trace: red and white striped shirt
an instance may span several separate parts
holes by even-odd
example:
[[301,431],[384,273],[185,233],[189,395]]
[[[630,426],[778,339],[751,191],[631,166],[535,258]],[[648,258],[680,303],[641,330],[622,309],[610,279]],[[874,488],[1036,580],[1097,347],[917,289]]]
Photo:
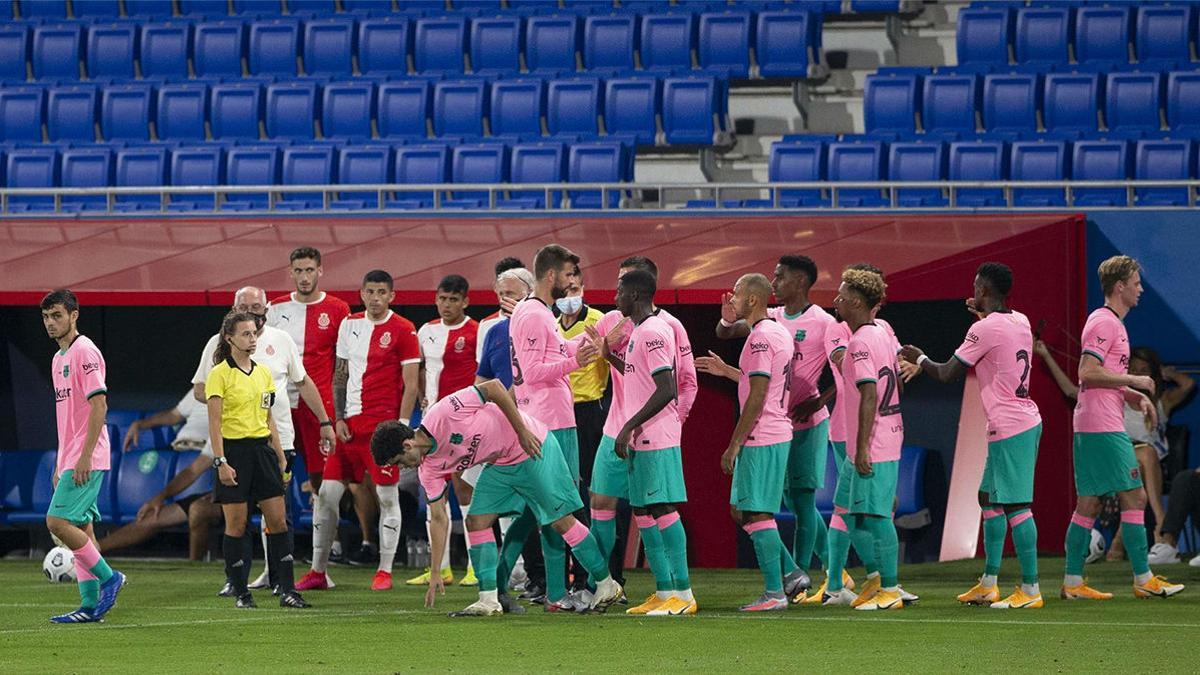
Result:
[[338,336],[336,356],[348,362],[349,375],[345,415],[348,418],[361,414],[377,420],[398,419],[404,387],[403,365],[420,363],[420,352],[413,323],[389,310],[385,318],[376,323],[367,318],[364,313],[353,314],[342,322]]
[[[294,293],[271,300],[267,315],[268,325],[284,331],[292,338],[301,354],[304,368],[316,386],[327,408],[332,409],[332,382],[335,352],[340,324],[351,313],[349,305],[340,299],[322,292],[318,300],[307,303],[296,300]],[[291,407],[297,407],[299,401],[298,390],[294,384],[289,383],[288,391]]]
[[423,325],[417,333],[425,370],[424,397],[431,404],[439,400],[444,396],[473,385],[477,368],[477,339],[479,324],[469,317],[465,317],[460,323],[454,326],[447,325],[440,319],[433,320]]

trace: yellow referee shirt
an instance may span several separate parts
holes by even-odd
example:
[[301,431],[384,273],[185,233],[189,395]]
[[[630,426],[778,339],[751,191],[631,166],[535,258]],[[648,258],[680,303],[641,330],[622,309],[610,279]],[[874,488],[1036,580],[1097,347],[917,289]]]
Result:
[[268,416],[274,400],[276,390],[271,376],[266,368],[252,361],[250,372],[241,370],[231,357],[211,369],[205,384],[205,393],[208,398],[219,397],[223,402],[221,425],[222,438],[230,439],[263,438],[269,436]]
[[[598,359],[585,368],[574,370],[569,374],[570,384],[573,394],[573,399],[575,403],[595,401],[602,397],[607,387],[609,375],[609,365],[604,359]],[[565,339],[571,339],[583,333],[586,327],[595,326],[604,315],[604,313],[585,304],[581,315],[569,329],[564,329],[560,316],[558,326],[559,330]]]

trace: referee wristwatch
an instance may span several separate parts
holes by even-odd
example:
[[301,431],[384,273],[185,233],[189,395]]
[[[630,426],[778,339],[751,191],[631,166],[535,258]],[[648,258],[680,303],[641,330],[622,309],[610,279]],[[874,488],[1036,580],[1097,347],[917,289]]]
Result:
[[213,468],[216,469],[223,465],[227,465],[228,463],[227,459],[223,455],[218,457],[214,457],[213,462]]

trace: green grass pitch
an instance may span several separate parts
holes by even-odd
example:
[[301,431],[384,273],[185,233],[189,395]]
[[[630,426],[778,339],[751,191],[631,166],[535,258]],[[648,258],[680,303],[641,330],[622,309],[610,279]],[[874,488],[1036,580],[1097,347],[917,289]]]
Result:
[[[1200,632],[1200,569],[1177,564],[1160,568],[1174,581],[1194,585],[1174,599],[1133,599],[1126,563],[1089,564],[1090,583],[1117,596],[1105,603],[1064,602],[1057,596],[1063,560],[1042,560],[1046,608],[1011,612],[956,605],[954,595],[967,589],[981,568],[975,561],[902,567],[901,584],[921,597],[919,604],[894,612],[858,612],[845,608],[794,606],[784,613],[741,615],[735,608],[760,593],[760,578],[755,570],[697,570],[692,577],[701,612],[695,617],[655,618],[625,616],[621,605],[602,616],[546,615],[536,606],[523,616],[452,620],[445,615],[476,598],[474,590],[452,586],[432,611],[422,608],[424,589],[401,586],[387,593],[368,590],[372,569],[335,567],[330,571],[339,588],[305,595],[316,607],[307,611],[279,609],[268,593],[256,592],[259,610],[235,610],[231,600],[214,596],[224,576],[218,563],[156,562],[115,559],[131,580],[107,620],[100,625],[56,626],[47,623],[49,615],[77,607],[76,587],[46,583],[37,561],[1,561],[0,570],[0,673],[95,672],[154,674],[160,673],[477,672],[902,672],[1196,672],[1200,665],[1195,644]],[[630,574],[629,598],[642,599],[652,587],[649,575],[641,571]],[[1006,560],[1000,584],[1006,592],[1016,583],[1016,560]]]

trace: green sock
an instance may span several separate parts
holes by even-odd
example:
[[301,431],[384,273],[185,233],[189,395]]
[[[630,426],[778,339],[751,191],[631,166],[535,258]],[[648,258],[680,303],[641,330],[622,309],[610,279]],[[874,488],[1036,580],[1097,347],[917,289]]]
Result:
[[891,519],[877,516],[859,516],[864,528],[871,533],[874,540],[876,556],[879,567],[881,586],[887,588],[898,585],[898,540],[894,524]]
[[983,537],[985,556],[985,574],[994,576],[1000,573],[1004,543],[1007,533],[1007,521],[1001,508],[991,506],[984,509],[983,530]]
[[607,563],[607,558],[602,552],[596,539],[591,532],[575,545],[571,547],[571,551],[575,558],[587,571],[592,585],[610,576]]
[[480,592],[497,590],[497,579],[498,551],[495,541],[491,540],[470,546],[469,551],[469,556],[479,582],[479,588]]
[[1015,522],[1012,528],[1012,537],[1020,565],[1023,584],[1038,584],[1037,535],[1037,528],[1030,509],[1026,508],[1007,515],[1009,520]]
[[649,516],[636,516],[647,562],[655,579],[656,590],[664,592],[674,590],[674,584],[671,571],[671,567],[664,544],[664,539],[653,518]]
[[[839,591],[843,588],[843,573],[850,546],[850,536],[847,530],[835,526],[828,529],[827,578],[827,592],[832,593]],[[845,522],[842,515],[834,513],[835,523]]]
[[[1134,574],[1143,575],[1150,572],[1150,567],[1148,561],[1148,543],[1146,529],[1143,523],[1129,522],[1124,521],[1126,511],[1121,513],[1123,519],[1120,526],[1126,552]],[[1137,516],[1143,516],[1142,512],[1137,512]]]
[[81,607],[87,609],[95,609],[98,603],[100,590],[100,582],[95,579],[88,580],[79,582],[79,591],[81,599]]
[[815,493],[813,509],[816,515],[816,535],[814,541],[813,552],[817,557],[822,569],[827,569],[829,564],[828,555],[828,537],[829,529],[825,520],[815,506]]
[[590,529],[598,544],[601,552],[607,561],[610,557],[616,540],[617,528],[615,519],[598,520],[593,516],[592,523]]
[[[823,535],[821,528],[824,523],[815,505],[815,492],[809,489],[797,488],[788,488],[789,503],[796,517],[796,524],[792,552],[794,561],[801,569],[806,570],[810,568],[814,548],[817,544],[819,535]],[[821,536],[821,538],[827,547],[827,537]]]
[[513,520],[504,536],[503,542],[500,550],[496,579],[498,588],[506,592],[508,588],[508,583],[511,573],[522,553],[526,540],[536,526],[536,521],[531,510],[526,509],[522,514]]
[[782,593],[783,589],[781,558],[780,550],[784,547],[776,527],[768,527],[748,533],[753,544],[764,581],[765,591],[769,593]]
[[565,570],[566,562],[566,544],[560,535],[548,525],[541,528],[541,537],[545,567],[547,598],[548,602],[554,602],[564,599],[566,592]]
[[846,514],[846,522],[852,544],[865,569],[868,574],[879,572],[879,566],[876,554],[873,535],[860,524],[858,517]]
[[1079,576],[1083,575],[1085,561],[1091,541],[1091,529],[1084,527],[1075,521],[1076,514],[1073,518],[1068,528],[1065,545],[1066,562],[1065,571],[1067,575]]
[[682,591],[690,589],[690,582],[687,558],[687,539],[685,530],[680,520],[677,519],[667,527],[660,530],[663,544],[670,566],[673,583],[673,590]]

